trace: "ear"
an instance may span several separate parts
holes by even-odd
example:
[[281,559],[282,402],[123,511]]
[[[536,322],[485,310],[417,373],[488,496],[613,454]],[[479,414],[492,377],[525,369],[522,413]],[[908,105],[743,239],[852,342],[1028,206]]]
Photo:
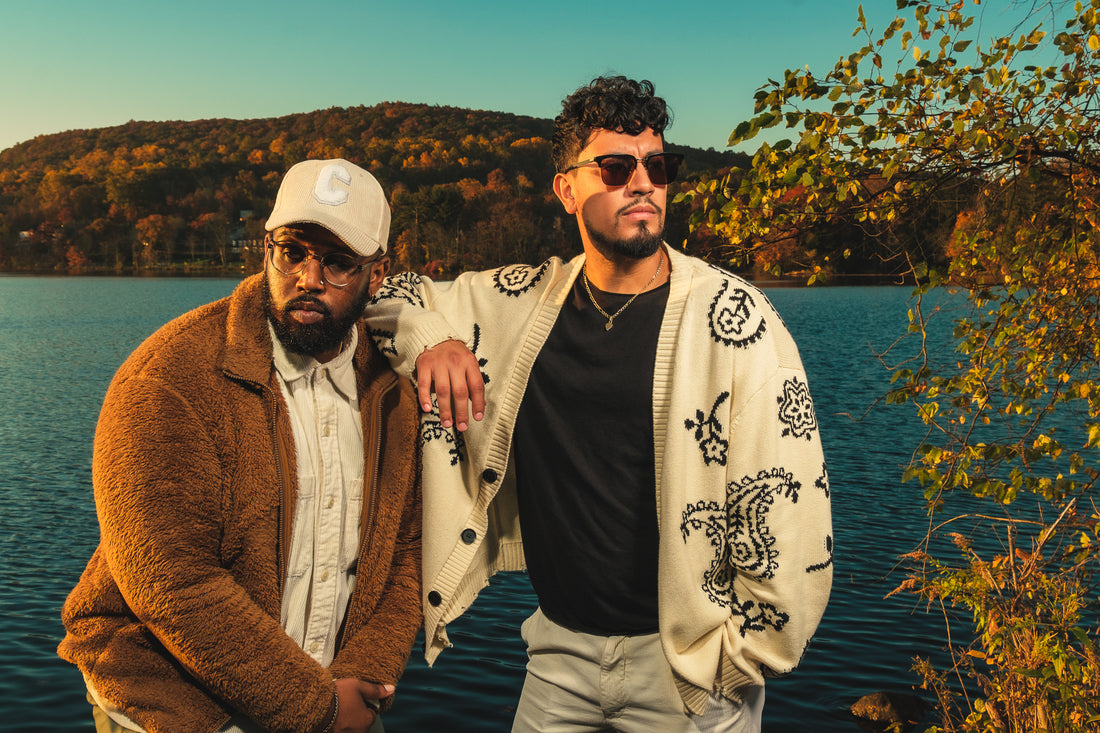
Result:
[[370,293],[372,297],[381,286],[389,270],[390,260],[388,256],[371,263],[368,287]]
[[569,214],[576,214],[577,210],[577,204],[574,195],[573,184],[569,176],[565,173],[557,173],[554,178],[553,187],[555,193],[564,206],[565,211]]

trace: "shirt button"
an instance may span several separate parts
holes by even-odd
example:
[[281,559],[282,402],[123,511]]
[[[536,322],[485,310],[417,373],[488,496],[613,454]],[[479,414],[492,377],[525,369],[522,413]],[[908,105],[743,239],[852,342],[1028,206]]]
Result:
[[435,607],[439,606],[442,602],[441,594],[437,591],[431,591],[427,597],[429,604]]
[[327,582],[327,581],[329,577],[329,572],[327,569],[322,572],[321,579],[322,582]]
[[322,433],[323,437],[329,437],[330,432],[330,428],[327,424],[323,429]]
[[463,530],[460,536],[463,542],[468,545],[473,543],[477,539],[476,531],[468,528]]
[[317,642],[313,642],[310,646],[310,651],[311,653],[315,653],[318,651],[319,645]]
[[334,497],[330,496],[327,501],[326,508],[332,508],[334,505]]
[[482,476],[483,481],[487,483],[495,483],[498,477],[497,473],[494,469],[488,468],[483,471]]

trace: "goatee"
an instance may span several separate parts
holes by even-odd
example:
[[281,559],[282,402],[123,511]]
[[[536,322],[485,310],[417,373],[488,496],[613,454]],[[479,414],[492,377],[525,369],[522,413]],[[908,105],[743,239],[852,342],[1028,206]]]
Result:
[[[624,257],[629,259],[640,260],[650,257],[657,251],[663,240],[663,216],[661,220],[661,224],[655,232],[651,232],[644,223],[638,223],[635,235],[627,237],[612,237],[607,235],[597,227],[588,218],[586,212],[582,210],[581,215],[591,242],[598,252],[611,259],[618,257]],[[657,213],[662,213],[659,208]]]
[[[365,288],[348,310],[340,315],[334,315],[328,307],[315,296],[308,294],[302,294],[291,300],[280,310],[273,301],[266,271],[263,277],[264,310],[276,336],[285,348],[293,353],[314,357],[327,351],[339,348],[363,313],[364,308],[370,297],[369,288]],[[318,323],[302,324],[289,317],[288,312],[298,304],[311,303],[312,309],[322,313],[323,317]]]

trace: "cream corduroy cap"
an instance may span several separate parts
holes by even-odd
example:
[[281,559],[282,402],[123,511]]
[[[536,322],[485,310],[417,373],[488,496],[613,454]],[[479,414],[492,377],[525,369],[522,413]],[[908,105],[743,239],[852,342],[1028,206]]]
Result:
[[328,229],[359,255],[367,256],[386,251],[391,216],[389,206],[381,186],[369,172],[343,159],[304,161],[294,165],[286,173],[280,185],[274,206],[265,226],[267,231],[297,223],[315,223]]

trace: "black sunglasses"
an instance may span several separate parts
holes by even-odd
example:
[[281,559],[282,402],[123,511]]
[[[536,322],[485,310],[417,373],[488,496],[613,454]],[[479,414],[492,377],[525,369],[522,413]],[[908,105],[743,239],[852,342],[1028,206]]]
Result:
[[596,156],[568,167],[565,172],[594,163],[599,166],[602,180],[605,185],[616,187],[626,185],[635,171],[639,163],[643,165],[651,182],[656,185],[666,185],[674,181],[683,158],[682,154],[665,152],[652,154],[640,159],[628,154],[612,154]]

